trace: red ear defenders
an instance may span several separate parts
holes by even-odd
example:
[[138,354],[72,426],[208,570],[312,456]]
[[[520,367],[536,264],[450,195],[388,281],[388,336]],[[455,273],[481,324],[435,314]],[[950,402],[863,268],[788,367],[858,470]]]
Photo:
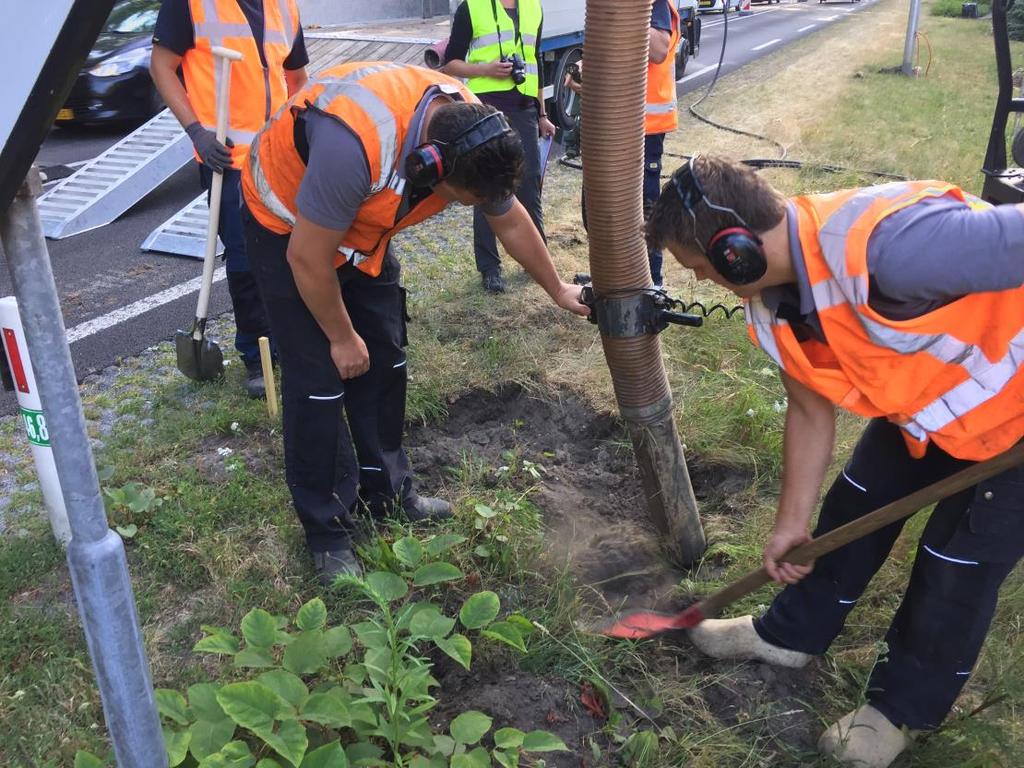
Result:
[[437,140],[425,143],[415,148],[405,159],[404,171],[407,182],[418,188],[432,187],[451,174],[458,159],[475,149],[501,136],[511,134],[512,130],[504,115],[500,112],[494,112],[478,120],[448,142]]
[[[767,261],[761,239],[749,229],[742,217],[734,209],[714,204],[706,195],[695,172],[694,164],[698,157],[695,156],[672,176],[673,186],[685,209],[690,215],[694,225],[694,239],[713,267],[727,282],[737,285],[745,285],[755,282],[766,273]],[[740,226],[721,228],[713,234],[705,246],[697,235],[697,220],[695,208],[700,201],[713,210],[727,213],[736,219]]]

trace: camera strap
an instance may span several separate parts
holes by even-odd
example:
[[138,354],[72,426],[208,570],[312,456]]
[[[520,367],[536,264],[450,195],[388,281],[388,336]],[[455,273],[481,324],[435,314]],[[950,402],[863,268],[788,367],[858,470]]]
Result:
[[[517,0],[517,4],[516,13],[514,18],[506,12],[510,17],[513,23],[514,31],[514,42],[519,48],[519,52],[523,54],[525,59],[525,52],[522,40],[519,9]],[[500,55],[504,56],[501,32],[501,27],[498,16],[498,0],[492,0],[492,10],[496,27]]]

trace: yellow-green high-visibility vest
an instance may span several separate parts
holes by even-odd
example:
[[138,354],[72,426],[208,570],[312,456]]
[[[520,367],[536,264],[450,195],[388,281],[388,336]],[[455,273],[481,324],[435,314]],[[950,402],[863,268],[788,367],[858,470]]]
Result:
[[499,0],[466,0],[472,24],[472,36],[466,59],[467,63],[483,63],[497,61],[504,55],[510,58],[513,53],[518,53],[525,62],[525,81],[517,87],[511,78],[471,77],[466,82],[467,87],[476,94],[506,91],[515,89],[526,96],[536,98],[539,93],[539,71],[536,44],[543,17],[540,0],[518,0],[519,32],[517,36],[513,22]]

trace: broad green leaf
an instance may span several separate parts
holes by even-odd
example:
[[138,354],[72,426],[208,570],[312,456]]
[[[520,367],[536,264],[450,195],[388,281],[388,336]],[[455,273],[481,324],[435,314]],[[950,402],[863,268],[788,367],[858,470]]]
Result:
[[471,710],[461,714],[452,721],[449,729],[452,736],[458,743],[470,745],[477,743],[487,732],[491,728],[492,718],[478,711]]
[[255,768],[282,768],[281,764],[277,761],[271,758],[263,758],[256,764]]
[[221,719],[215,720],[198,719],[190,728],[191,736],[189,751],[200,762],[209,756],[218,752],[231,741],[236,729],[235,722],[222,713]]
[[419,564],[423,557],[423,547],[415,537],[406,536],[393,543],[392,548],[396,556],[402,564],[409,568],[414,568]]
[[238,668],[264,668],[276,666],[274,659],[266,649],[257,647],[246,647],[235,655],[233,665]]
[[383,685],[390,682],[391,667],[393,658],[393,652],[390,647],[384,647],[367,649],[363,661],[363,665],[367,670],[372,680]]
[[451,761],[451,768],[488,768],[492,765],[488,751],[481,747],[479,747],[468,753],[454,756]]
[[227,715],[237,724],[252,730],[271,728],[274,720],[291,713],[291,706],[276,693],[259,682],[251,681],[225,685],[217,694],[217,700]]
[[413,637],[442,638],[448,635],[455,626],[455,620],[444,616],[435,609],[419,611],[410,622],[410,633]]
[[303,760],[300,768],[347,768],[349,764],[348,760],[338,741],[333,741],[308,753]]
[[491,550],[486,546],[481,544],[474,548],[474,554],[479,557],[484,558],[490,558],[492,554]]
[[267,611],[258,608],[250,611],[244,616],[241,622],[242,634],[248,646],[260,649],[269,649],[274,643],[276,639],[277,627],[274,617]]
[[229,655],[238,653],[241,641],[226,630],[215,627],[203,626],[203,631],[209,633],[193,646],[193,651]]
[[434,748],[435,751],[446,757],[450,757],[454,752],[456,745],[455,740],[446,734],[437,734],[433,736]]
[[296,625],[301,629],[306,631],[323,628],[326,622],[327,614],[326,606],[321,598],[314,598],[302,606],[299,610],[296,617]]
[[507,752],[497,749],[495,749],[492,754],[495,761],[503,768],[518,768],[519,764],[519,754],[518,750],[514,750]]
[[499,641],[525,653],[526,649],[522,636],[517,627],[510,623],[502,621],[490,624],[487,628],[482,630],[481,634],[486,637]]
[[216,694],[220,687],[219,685],[210,683],[199,683],[189,687],[187,691],[189,706],[197,720],[203,720],[214,721],[223,719],[227,717],[216,698]]
[[78,750],[75,755],[74,762],[74,768],[106,768],[105,763],[93,754],[86,752],[82,750]]
[[349,726],[351,722],[347,703],[344,698],[344,693],[336,688],[326,693],[315,693],[310,696],[302,708],[300,718],[334,728],[340,728]]
[[252,755],[248,745],[240,741],[232,741],[221,750],[200,763],[199,768],[251,768],[256,762],[256,758]]
[[446,562],[436,562],[424,565],[417,569],[413,574],[413,582],[415,586],[426,586],[439,583],[461,579],[465,575],[455,566]]
[[363,646],[368,648],[381,646],[387,643],[387,634],[385,630],[373,621],[367,621],[354,625],[353,628],[359,641]]
[[373,761],[379,761],[383,753],[382,748],[368,741],[362,741],[346,746],[345,751],[350,764],[355,766],[376,764]]
[[393,573],[377,571],[369,574],[365,577],[365,582],[380,599],[387,602],[393,602],[405,596],[408,591],[408,586],[405,580]]
[[535,628],[533,622],[528,618],[520,614],[512,614],[505,619],[508,623],[513,624],[524,638],[534,632]]
[[472,645],[468,638],[460,634],[455,634],[448,638],[435,638],[434,642],[441,650],[456,661],[468,671],[470,668],[472,653]]
[[276,693],[294,707],[301,708],[309,695],[308,688],[300,678],[286,670],[276,669],[264,673],[258,676],[257,680]]
[[164,727],[162,730],[165,747],[167,754],[169,766],[174,768],[182,763],[187,757],[191,735],[190,730],[183,730],[179,731]]
[[349,630],[345,625],[340,625],[326,630],[323,637],[324,641],[323,651],[326,658],[333,659],[348,654],[352,648],[352,638]]
[[436,755],[429,758],[421,755],[416,755],[409,764],[409,768],[449,768],[449,762],[442,757]]
[[188,725],[191,721],[187,709],[187,703],[185,697],[177,691],[161,688],[154,691],[159,714],[164,717],[174,721],[181,725]]
[[401,606],[395,614],[395,627],[401,631],[408,631],[412,619],[418,612],[426,610],[439,610],[436,605],[428,601],[418,601],[411,603],[407,603]]
[[466,537],[454,534],[444,534],[433,537],[425,543],[424,548],[427,555],[431,557],[437,557],[453,547],[466,541]]
[[480,504],[475,505],[475,511],[478,516],[484,519],[489,519],[497,516],[498,512],[486,505]]
[[295,720],[286,720],[281,722],[276,733],[269,728],[253,729],[255,734],[271,747],[275,752],[297,768],[301,764],[308,745],[308,738],[305,727]]
[[541,730],[536,730],[528,733],[524,736],[522,747],[523,751],[534,752],[569,751],[561,738],[549,732]]
[[289,671],[297,675],[312,674],[318,672],[326,661],[325,650],[324,633],[320,630],[312,630],[298,635],[288,646],[285,651],[282,664]]
[[483,591],[473,595],[465,601],[460,611],[459,617],[463,625],[469,629],[478,629],[488,624],[496,618],[500,609],[500,601],[497,595],[490,591]]
[[520,747],[524,739],[525,733],[519,729],[508,727],[497,730],[494,734],[494,738],[495,746],[502,749],[511,749]]

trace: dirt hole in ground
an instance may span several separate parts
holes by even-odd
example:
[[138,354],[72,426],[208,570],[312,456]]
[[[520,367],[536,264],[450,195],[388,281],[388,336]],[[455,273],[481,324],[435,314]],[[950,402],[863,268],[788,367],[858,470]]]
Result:
[[[674,589],[686,574],[671,567],[660,552],[657,532],[647,520],[635,458],[621,422],[614,415],[597,411],[569,390],[538,395],[519,385],[507,384],[494,391],[472,390],[449,403],[447,420],[439,424],[412,428],[406,443],[423,492],[443,491],[453,471],[469,458],[492,469],[502,465],[509,450],[544,467],[534,499],[546,522],[545,559],[556,570],[567,562],[579,584],[586,585],[596,612],[632,607],[674,608],[681,602]],[[574,749],[575,755],[550,755],[549,766],[604,765],[592,762],[584,738],[600,726],[580,704],[578,687],[561,679],[533,674],[484,660],[469,673],[441,658],[436,671],[442,682],[441,702],[434,719],[442,726],[461,711],[475,708],[494,716],[494,728],[511,726],[526,730],[541,728],[555,732]],[[744,722],[753,711],[769,712],[771,722],[780,717],[779,740],[788,749],[811,749],[818,724],[814,714],[797,696],[798,691],[808,692],[815,671],[779,671],[757,663],[728,668],[728,674],[714,674],[716,662],[700,657],[684,638],[673,637],[646,647],[653,656],[652,667],[664,669],[666,681],[707,674],[713,677],[699,694],[708,713],[730,728]],[[703,513],[733,516],[744,507],[741,499],[753,480],[750,471],[688,455],[690,474]]]

